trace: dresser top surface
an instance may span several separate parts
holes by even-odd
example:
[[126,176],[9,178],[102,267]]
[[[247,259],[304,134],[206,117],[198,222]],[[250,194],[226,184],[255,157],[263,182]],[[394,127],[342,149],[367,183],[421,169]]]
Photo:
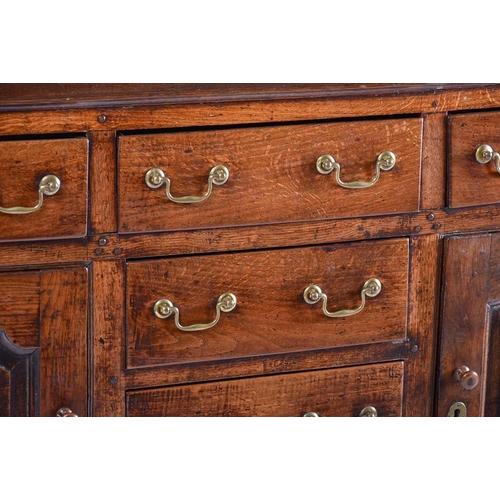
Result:
[[160,83],[149,84],[28,84],[0,84],[0,109],[5,111],[64,108],[183,104],[206,102],[230,102],[263,100],[343,98],[425,94],[441,92],[447,90],[458,90],[490,86],[491,84],[475,84],[457,83],[435,84],[413,83],[396,84],[384,83],[298,84],[221,84],[217,83],[189,84]]

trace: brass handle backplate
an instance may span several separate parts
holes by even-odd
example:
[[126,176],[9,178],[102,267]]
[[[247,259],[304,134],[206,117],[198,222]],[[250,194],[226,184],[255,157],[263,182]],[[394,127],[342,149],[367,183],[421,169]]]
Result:
[[482,164],[485,164],[491,161],[494,161],[497,172],[500,173],[500,155],[498,152],[494,151],[492,147],[488,145],[484,144],[477,148],[475,155],[476,161]]
[[315,304],[321,300],[323,301],[322,307],[324,315],[335,318],[352,316],[362,311],[365,306],[365,296],[372,297],[376,297],[381,292],[382,286],[381,282],[376,278],[371,278],[364,283],[361,292],[361,304],[358,308],[350,310],[341,310],[333,312],[329,312],[327,309],[327,295],[323,293],[320,287],[316,285],[309,286],[304,290],[303,295],[304,301],[309,304]]
[[42,178],[39,184],[39,200],[37,205],[33,207],[18,207],[4,208],[0,207],[0,213],[21,215],[19,214],[26,214],[34,212],[41,208],[43,203],[43,199],[44,195],[49,196],[55,195],[59,191],[61,184],[60,179],[54,175],[47,175]]
[[471,390],[475,388],[478,384],[479,378],[478,374],[467,366],[463,365],[457,367],[454,373],[455,379],[459,381],[463,389],[467,390]]
[[394,168],[396,161],[396,155],[390,151],[383,151],[377,158],[375,165],[376,170],[375,177],[370,181],[356,181],[347,183],[342,181],[340,178],[340,172],[341,168],[340,164],[336,162],[334,158],[329,154],[320,156],[317,160],[316,164],[316,168],[318,172],[324,175],[330,174],[335,170],[336,180],[341,187],[350,189],[365,188],[372,186],[379,180],[381,171],[388,171]]
[[175,324],[178,329],[184,331],[199,331],[208,329],[216,325],[220,318],[220,312],[230,312],[236,307],[237,299],[234,294],[228,292],[221,295],[218,299],[216,306],[216,318],[211,323],[205,324],[195,324],[188,326],[182,326],[179,321],[179,309],[173,305],[171,301],[167,299],[159,299],[154,306],[154,314],[161,319],[165,319],[174,314]]
[[376,417],[378,416],[378,412],[376,408],[373,406],[368,406],[364,408],[363,408],[359,414],[359,417]]
[[73,412],[70,408],[66,407],[63,407],[59,409],[56,414],[57,417],[78,417],[78,415]]
[[152,189],[156,189],[164,185],[166,186],[166,194],[169,200],[175,203],[186,204],[198,203],[207,199],[212,194],[212,188],[214,184],[218,186],[225,184],[229,177],[229,169],[223,165],[217,165],[211,169],[208,178],[208,188],[206,193],[201,196],[190,196],[176,197],[172,196],[170,189],[171,182],[170,180],[161,169],[155,168],[149,170],[145,176],[145,181],[148,187]]

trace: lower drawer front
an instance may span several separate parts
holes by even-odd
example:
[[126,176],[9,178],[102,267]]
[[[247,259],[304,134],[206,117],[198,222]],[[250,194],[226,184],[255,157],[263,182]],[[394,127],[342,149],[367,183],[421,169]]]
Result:
[[318,371],[197,384],[147,390],[131,391],[127,393],[127,416],[203,416],[302,416],[308,412],[314,412],[320,416],[359,416],[363,409],[369,406],[376,408],[378,416],[402,416],[403,362],[388,363],[364,366],[332,369]]

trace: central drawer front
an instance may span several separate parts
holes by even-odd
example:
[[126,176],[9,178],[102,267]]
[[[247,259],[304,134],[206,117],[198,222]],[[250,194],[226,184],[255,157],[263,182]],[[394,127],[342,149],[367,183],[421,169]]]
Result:
[[127,392],[127,416],[199,416],[203,417],[218,416],[302,416],[308,412],[313,412],[320,416],[359,416],[365,407],[371,406],[375,408],[378,416],[402,416],[403,361],[384,364],[323,370],[319,371],[198,384],[148,390],[133,391]]
[[[415,211],[419,208],[422,120],[415,118],[359,122],[298,125],[126,136],[119,138],[119,232],[135,232],[233,226],[399,213]],[[223,185],[214,185],[210,196],[200,202],[186,204],[168,200],[166,180],[156,189],[147,186],[145,175],[153,169],[160,169],[170,182],[168,189],[172,197],[203,196],[208,192],[209,173],[217,164],[228,168],[229,176]],[[378,180],[372,186],[359,188],[343,187],[337,182],[336,173],[322,174],[317,169],[317,159],[324,155],[330,155],[340,167],[340,182],[350,185],[356,182],[370,182],[376,177],[378,156],[385,151],[393,152],[397,161],[392,169],[380,172]]]
[[[226,359],[395,340],[405,338],[408,277],[408,239],[401,239],[317,247],[173,258],[127,263],[127,367],[134,367]],[[179,310],[178,320],[181,327],[214,322],[218,298],[227,293],[233,293],[237,301],[234,310],[220,313],[219,321],[211,327],[200,331],[183,331],[176,326],[174,314],[164,319],[155,315],[155,304],[161,299],[167,299]],[[365,307],[359,313],[344,317],[328,317],[323,313],[321,300],[315,304],[306,303],[303,294],[310,285],[317,285],[327,297],[327,312],[356,309],[361,305],[363,284],[373,278],[380,280],[382,291],[375,297],[365,297]]]

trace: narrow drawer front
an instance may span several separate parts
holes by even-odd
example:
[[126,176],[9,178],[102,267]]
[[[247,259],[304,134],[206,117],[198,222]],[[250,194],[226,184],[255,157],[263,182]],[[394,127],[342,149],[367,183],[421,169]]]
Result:
[[0,240],[12,240],[69,237],[80,237],[86,235],[88,150],[88,141],[84,138],[0,142]]
[[[403,339],[406,333],[406,313],[408,274],[408,240],[401,239],[307,248],[187,257],[127,263],[127,363],[130,367],[225,359]],[[314,304],[306,302],[303,292],[314,284],[326,298],[327,313],[348,310],[352,313],[362,305],[363,285],[372,278],[380,279],[381,289],[376,297],[365,296],[365,307],[357,313],[344,317],[327,317],[322,310],[324,302],[315,288],[306,295],[309,302],[314,298],[319,300]],[[178,313],[170,308],[171,315],[162,320],[167,308],[154,311],[162,299],[168,300]],[[217,312],[220,320],[202,331],[183,331],[176,323],[185,328],[194,325],[208,325],[217,319]],[[223,307],[234,305],[223,301],[226,293],[233,293],[237,306],[225,313]]]
[[[181,133],[123,136],[119,140],[119,231],[126,232],[161,231],[188,228],[219,227],[347,217],[415,211],[419,205],[420,163],[422,120],[418,119],[396,120],[251,128]],[[340,167],[339,180],[350,187],[338,185],[336,170],[322,174],[317,170],[317,159],[329,154]],[[229,176],[223,184],[217,185],[209,180],[210,170],[218,165],[226,166]],[[386,150],[395,154],[396,163],[391,170],[377,168],[377,157]],[[212,187],[210,195],[203,200],[192,203],[181,203],[178,199],[185,196],[204,197],[209,191],[209,183]],[[146,184],[146,176],[154,169],[160,169],[166,178],[148,177],[151,187]],[[374,181],[379,170],[379,179],[368,187],[352,188],[352,183]],[[170,196],[177,201],[167,199],[167,178]]]
[[373,409],[364,410],[372,406],[376,411],[376,416],[402,416],[403,361],[383,364],[333,369],[300,373],[188,385],[150,390],[131,391],[127,393],[127,416],[199,416],[203,417],[216,416],[305,416],[308,412],[310,416],[360,416],[366,413],[375,416]]
[[[449,163],[449,175],[450,181],[448,199],[450,207],[462,207],[496,203],[500,202],[500,112],[490,112],[488,113],[480,113],[455,115],[450,118],[450,139],[451,143]],[[489,146],[490,148],[478,149],[482,146]]]

